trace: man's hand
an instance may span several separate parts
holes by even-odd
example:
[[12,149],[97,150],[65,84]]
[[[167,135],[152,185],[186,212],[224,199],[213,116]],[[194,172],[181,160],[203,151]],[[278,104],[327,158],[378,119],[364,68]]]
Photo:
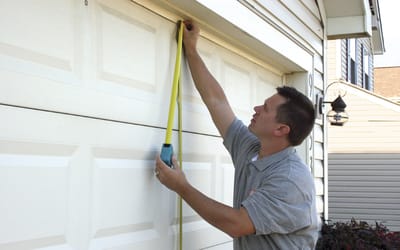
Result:
[[184,199],[186,203],[190,206],[203,218],[211,224],[233,237],[238,237],[255,233],[255,228],[245,208],[235,209],[222,203],[216,201],[206,196],[191,185],[187,180],[183,172],[179,168],[176,160],[173,156],[173,168],[168,167],[161,159],[158,155],[157,155],[155,173],[160,182],[170,189],[174,191]]
[[168,188],[180,194],[184,188],[187,183],[188,183],[184,174],[179,167],[179,166],[175,157],[172,158],[173,167],[171,168],[164,163],[158,155],[156,159],[156,164],[155,173],[160,182]]
[[199,37],[200,29],[197,24],[196,24],[190,20],[186,20],[182,22],[184,22],[183,37],[183,43],[186,55],[192,53],[196,51],[197,42]]

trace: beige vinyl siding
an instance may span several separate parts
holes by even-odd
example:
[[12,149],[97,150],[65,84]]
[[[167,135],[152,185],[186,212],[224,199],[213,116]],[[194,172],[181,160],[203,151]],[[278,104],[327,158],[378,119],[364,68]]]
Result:
[[391,154],[370,153],[366,154],[329,154],[329,219],[335,221],[348,221],[352,218],[365,221],[373,225],[377,222],[381,222],[392,231],[400,231],[400,154]]
[[332,59],[327,61],[327,68],[328,84],[342,77],[341,75],[343,71],[342,68],[343,57],[341,49],[341,45],[343,40],[328,40],[327,45],[328,43],[327,56],[327,57]]
[[328,142],[328,153],[366,153],[370,152],[375,153],[400,153],[400,105],[392,102],[382,97],[351,84],[342,84],[347,93],[343,98],[347,105],[346,111],[349,115],[349,121],[341,127],[335,126],[328,126],[329,141]]

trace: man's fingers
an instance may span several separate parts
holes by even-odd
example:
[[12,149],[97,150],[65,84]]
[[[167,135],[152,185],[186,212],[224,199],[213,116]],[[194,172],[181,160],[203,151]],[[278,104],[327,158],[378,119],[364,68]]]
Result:
[[163,169],[164,165],[166,166],[164,162],[161,159],[159,155],[156,158],[156,166],[154,172],[156,177],[159,178],[160,178],[160,174]]
[[184,20],[184,22],[186,29],[190,31],[191,29],[192,31],[193,25],[191,20],[190,20]]
[[177,169],[179,165],[178,164],[177,160],[175,156],[172,157],[173,168],[176,169]]

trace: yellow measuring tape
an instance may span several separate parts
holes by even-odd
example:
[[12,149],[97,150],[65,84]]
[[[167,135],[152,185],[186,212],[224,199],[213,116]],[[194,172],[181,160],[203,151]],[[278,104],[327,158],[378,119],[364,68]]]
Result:
[[[173,153],[172,140],[172,131],[175,111],[176,101],[178,104],[178,159],[180,168],[182,169],[182,92],[181,87],[179,83],[180,74],[181,70],[181,64],[183,36],[183,28],[184,23],[179,20],[178,44],[177,48],[175,65],[173,81],[170,102],[169,110],[168,121],[166,132],[165,142],[162,147],[161,154],[161,159],[168,165],[172,168],[172,157]],[[182,250],[183,233],[182,228],[182,199],[180,196],[178,199],[179,215],[179,250]]]

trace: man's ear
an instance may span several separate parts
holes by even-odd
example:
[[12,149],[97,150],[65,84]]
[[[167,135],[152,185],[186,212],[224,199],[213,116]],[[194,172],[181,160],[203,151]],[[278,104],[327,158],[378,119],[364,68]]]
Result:
[[290,132],[290,127],[288,125],[284,124],[280,124],[277,129],[276,129],[274,133],[276,134],[274,135],[279,137],[288,135]]

